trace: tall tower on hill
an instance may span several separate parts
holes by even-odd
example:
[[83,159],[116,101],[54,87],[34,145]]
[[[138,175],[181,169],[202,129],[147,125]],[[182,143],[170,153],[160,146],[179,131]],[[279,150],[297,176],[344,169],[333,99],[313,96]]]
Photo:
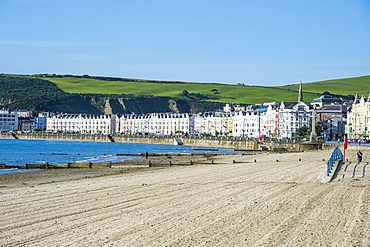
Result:
[[302,87],[302,81],[300,81],[299,91],[298,98],[298,102],[303,102],[303,98]]

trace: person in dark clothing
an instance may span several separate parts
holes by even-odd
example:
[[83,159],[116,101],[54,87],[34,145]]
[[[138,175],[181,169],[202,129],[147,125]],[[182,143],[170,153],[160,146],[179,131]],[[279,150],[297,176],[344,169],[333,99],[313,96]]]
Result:
[[361,151],[359,149],[357,152],[357,159],[359,163],[362,161],[362,157],[363,155]]

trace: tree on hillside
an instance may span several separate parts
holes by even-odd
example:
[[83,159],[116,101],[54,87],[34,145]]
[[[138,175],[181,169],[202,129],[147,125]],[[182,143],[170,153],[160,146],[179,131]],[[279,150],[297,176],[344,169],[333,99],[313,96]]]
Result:
[[189,92],[187,90],[183,90],[181,94],[179,95],[186,97],[190,96],[189,95]]

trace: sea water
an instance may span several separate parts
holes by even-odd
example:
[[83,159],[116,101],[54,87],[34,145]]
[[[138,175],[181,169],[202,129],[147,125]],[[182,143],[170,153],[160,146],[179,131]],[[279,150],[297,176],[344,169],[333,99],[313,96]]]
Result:
[[[135,156],[118,156],[115,154],[128,154],[155,153],[165,153],[169,154],[184,153],[201,153],[214,152],[214,149],[201,148],[193,146],[183,146],[152,144],[128,143],[88,142],[70,141],[36,140],[0,139],[0,162],[9,165],[23,166],[27,163],[46,164],[89,163],[87,162],[98,163],[102,163],[117,162],[129,159],[135,158]],[[27,170],[23,169],[0,169],[0,174],[33,171],[38,171],[38,169]],[[233,149],[229,149],[220,148],[216,152],[233,152]]]

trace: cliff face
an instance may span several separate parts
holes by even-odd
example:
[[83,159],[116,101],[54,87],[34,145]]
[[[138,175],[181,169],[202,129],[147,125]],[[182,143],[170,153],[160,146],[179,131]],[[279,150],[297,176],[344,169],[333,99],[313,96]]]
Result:
[[126,113],[131,113],[133,112],[139,114],[145,113],[166,112],[176,112],[174,113],[183,112],[190,112],[190,108],[189,104],[185,101],[180,99],[171,99],[164,97],[154,97],[152,98],[138,97],[136,98],[110,98],[104,99],[100,98],[95,100],[100,107],[101,105],[101,110],[106,114],[117,113],[121,114]]
[[41,106],[40,105],[40,110],[70,113],[106,114],[129,114],[134,113],[139,114],[161,112],[173,112],[177,113],[182,112],[191,112],[191,107],[187,101],[179,99],[172,99],[164,97],[147,97],[125,98],[108,97],[90,96],[77,95],[58,100],[54,102],[49,102]]

